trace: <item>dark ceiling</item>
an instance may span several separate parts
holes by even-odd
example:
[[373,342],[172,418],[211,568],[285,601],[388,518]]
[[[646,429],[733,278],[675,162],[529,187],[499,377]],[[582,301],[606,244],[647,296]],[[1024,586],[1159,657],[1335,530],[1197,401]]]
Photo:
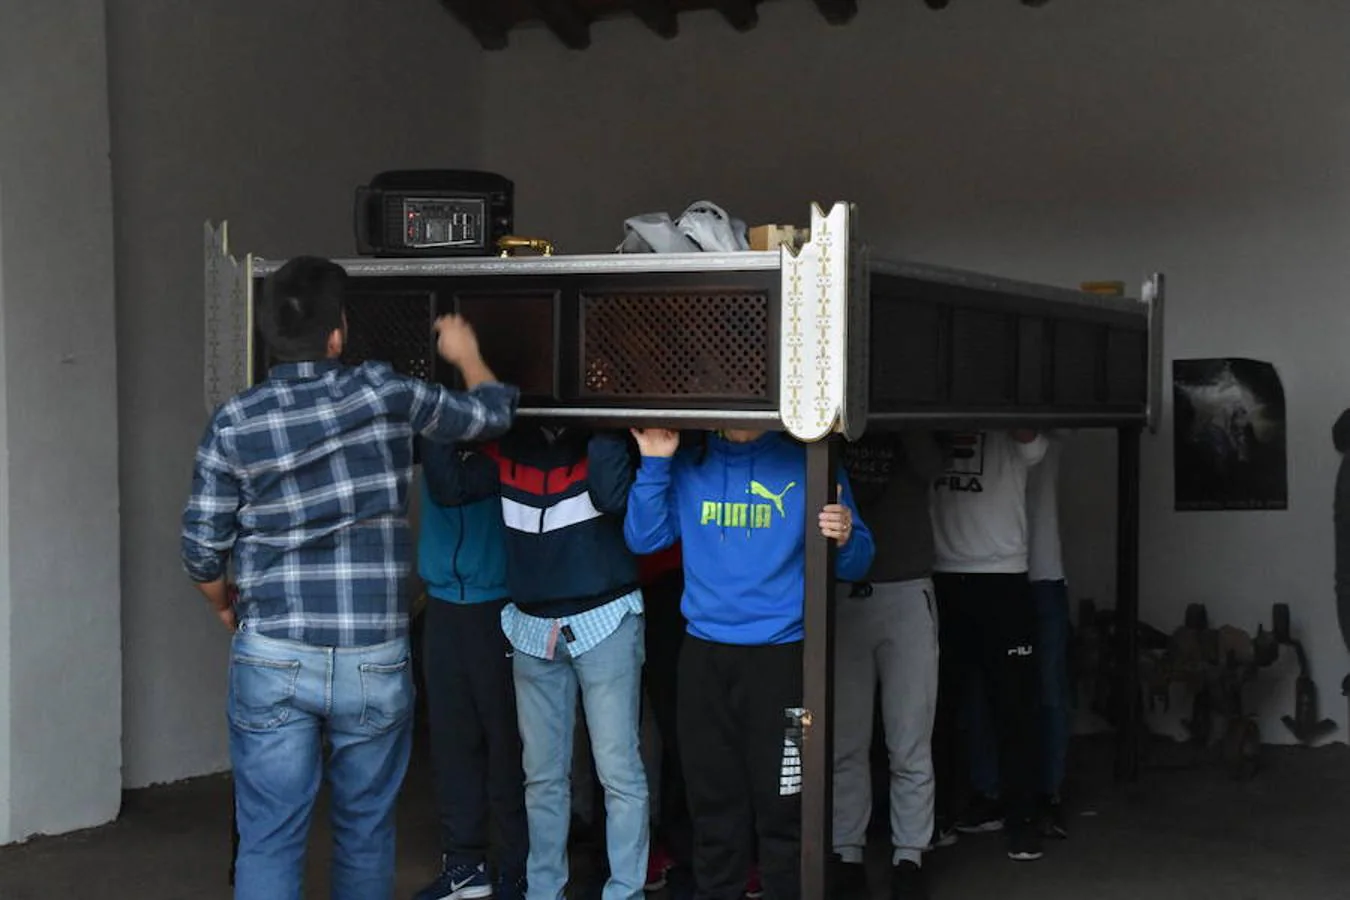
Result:
[[[509,33],[518,26],[529,23],[542,23],[565,45],[573,49],[585,49],[591,42],[590,26],[595,21],[624,16],[635,16],[657,35],[669,39],[678,35],[680,13],[697,10],[716,10],[737,31],[748,31],[758,23],[757,7],[763,2],[812,3],[828,23],[846,25],[857,13],[859,0],[440,0],[442,6],[472,32],[484,48],[496,50],[507,47]],[[952,0],[909,0],[937,11],[947,7]],[[1007,0],[1027,6],[1042,6],[1049,0]],[[897,3],[906,0],[864,0],[864,2]]]

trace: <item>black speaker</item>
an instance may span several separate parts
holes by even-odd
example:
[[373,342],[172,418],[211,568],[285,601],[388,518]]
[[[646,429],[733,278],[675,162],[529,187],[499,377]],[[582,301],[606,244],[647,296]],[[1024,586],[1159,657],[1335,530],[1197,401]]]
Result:
[[514,183],[500,174],[467,170],[406,170],[383,172],[355,191],[355,227],[357,251],[360,255],[383,257],[495,256],[497,239],[513,232]]

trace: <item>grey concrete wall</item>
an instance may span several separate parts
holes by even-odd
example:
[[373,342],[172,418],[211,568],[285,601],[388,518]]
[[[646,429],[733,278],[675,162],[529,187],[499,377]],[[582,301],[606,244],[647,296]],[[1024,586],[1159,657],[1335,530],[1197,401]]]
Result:
[[0,842],[99,824],[117,814],[121,790],[121,685],[118,523],[118,428],[114,325],[112,214],[103,4],[100,0],[54,0],[41,4],[0,4],[0,285],[0,542],[0,769]]
[[[1170,631],[1189,602],[1206,601],[1215,620],[1254,629],[1277,600],[1293,604],[1295,631],[1309,644],[1325,712],[1345,720],[1338,685],[1350,662],[1336,627],[1332,588],[1331,496],[1337,462],[1328,428],[1350,399],[1350,356],[1343,351],[1350,318],[1344,286],[1350,274],[1350,116],[1344,49],[1350,42],[1350,5],[1326,1],[1267,5],[1210,0],[1055,2],[1036,10],[1008,0],[964,0],[937,14],[917,2],[865,2],[852,25],[831,29],[808,2],[763,4],[759,29],[741,36],[714,14],[685,15],[681,37],[665,43],[633,22],[603,23],[586,53],[568,52],[544,31],[522,34],[509,52],[487,56],[486,161],[518,181],[519,228],[555,239],[564,252],[607,251],[619,241],[624,217],[709,197],[749,221],[804,223],[809,201],[855,200],[874,252],[1071,285],[1090,278],[1138,281],[1153,268],[1170,275],[1167,358],[1247,355],[1275,363],[1289,400],[1290,509],[1284,513],[1173,513],[1171,423],[1144,447],[1142,605],[1145,618]],[[1065,463],[1066,549],[1074,595],[1113,601],[1114,440],[1099,433],[1078,437]],[[1292,676],[1287,663],[1254,693],[1268,739],[1288,739],[1276,715],[1292,711]]]
[[188,487],[192,454],[207,417],[202,402],[203,336],[201,226],[204,219],[228,219],[234,246],[277,258],[301,252],[353,256],[351,192],[380,170],[411,167],[465,167],[479,163],[481,80],[478,49],[436,2],[374,3],[357,0],[293,3],[252,0],[140,0],[109,5],[109,47],[116,224],[121,442],[126,785],[130,788],[226,768],[224,708],[227,637],[183,576],[178,561],[178,520]]

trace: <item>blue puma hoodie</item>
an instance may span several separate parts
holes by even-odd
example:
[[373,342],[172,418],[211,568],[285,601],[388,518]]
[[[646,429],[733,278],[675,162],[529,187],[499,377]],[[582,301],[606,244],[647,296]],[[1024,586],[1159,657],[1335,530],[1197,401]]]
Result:
[[[690,634],[703,640],[734,645],[763,645],[789,643],[803,638],[805,527],[815,528],[816,510],[805,509],[806,448],[778,433],[768,433],[748,443],[735,443],[709,435],[706,452],[682,448],[673,458],[643,458],[631,491],[625,521],[625,538],[633,553],[650,554],[682,541],[685,577],[682,607]],[[836,575],[841,580],[863,580],[872,562],[874,548],[871,533],[858,515],[847,478],[841,468],[842,502],[854,511],[853,535],[837,556]]]

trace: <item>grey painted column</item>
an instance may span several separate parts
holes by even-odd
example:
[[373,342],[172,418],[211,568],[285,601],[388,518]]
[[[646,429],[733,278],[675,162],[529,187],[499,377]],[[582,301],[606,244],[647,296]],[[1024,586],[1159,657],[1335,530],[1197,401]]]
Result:
[[38,833],[59,833],[104,823],[116,817],[121,798],[121,668],[118,432],[111,174],[104,2],[100,0],[51,0],[38,4],[0,3],[0,313],[0,556],[0,844]]

